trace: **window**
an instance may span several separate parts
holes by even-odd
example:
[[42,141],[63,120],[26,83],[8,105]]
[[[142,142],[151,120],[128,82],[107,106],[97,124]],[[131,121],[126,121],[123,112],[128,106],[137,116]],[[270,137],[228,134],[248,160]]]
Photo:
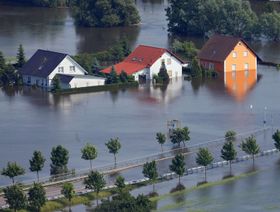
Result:
[[233,58],[236,58],[237,57],[237,53],[235,52],[233,52]]
[[249,64],[247,63],[244,64],[244,69],[247,70],[249,70]]
[[32,77],[28,76],[27,83],[30,84],[31,82],[31,78]]
[[236,77],[236,64],[233,64],[232,67],[232,78],[235,79]]
[[244,51],[243,54],[244,57],[247,57],[248,55],[248,51]]
[[168,58],[167,61],[167,65],[170,65],[171,63],[171,58]]
[[213,63],[209,63],[209,70],[214,70],[214,64]]
[[63,73],[64,71],[64,67],[58,67],[58,71],[59,73]]
[[75,66],[70,66],[70,72],[75,72]]

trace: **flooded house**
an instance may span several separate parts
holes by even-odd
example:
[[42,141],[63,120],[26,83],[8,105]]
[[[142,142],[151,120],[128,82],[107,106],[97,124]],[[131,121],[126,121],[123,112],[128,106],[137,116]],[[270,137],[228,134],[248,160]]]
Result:
[[48,89],[52,88],[53,84],[53,80],[56,76],[60,82],[60,87],[63,89],[76,88],[103,85],[105,84],[105,78],[103,78],[87,75],[87,71],[82,67],[70,56],[68,54],[39,49],[27,62],[23,67],[19,70],[23,78],[23,83],[26,85],[34,85]]
[[[163,64],[165,65],[168,74],[170,78],[177,78],[182,77],[182,68],[185,64],[185,62],[172,52],[164,48],[160,48],[151,46],[139,45],[130,55],[121,62],[113,66],[118,74],[119,74],[123,71],[130,75],[134,76],[135,80],[140,82],[144,82],[147,80],[152,80],[154,75],[158,74]],[[113,67],[109,67],[101,71],[104,73],[109,74]]]
[[250,75],[257,77],[257,64],[259,58],[253,49],[242,39],[237,37],[221,35],[214,35],[209,39],[198,54],[198,58],[202,67],[209,70],[214,70],[218,72],[223,77],[226,84],[228,78],[234,79],[238,72],[238,75],[242,74],[246,77],[243,79],[249,78]]

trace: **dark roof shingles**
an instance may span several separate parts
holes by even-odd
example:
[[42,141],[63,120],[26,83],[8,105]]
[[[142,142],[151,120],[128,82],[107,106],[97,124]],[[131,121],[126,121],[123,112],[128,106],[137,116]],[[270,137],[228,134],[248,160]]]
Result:
[[20,73],[23,75],[28,75],[33,76],[42,77],[46,78],[59,64],[67,55],[67,54],[55,52],[44,50],[39,49],[36,52],[24,66],[20,69]]

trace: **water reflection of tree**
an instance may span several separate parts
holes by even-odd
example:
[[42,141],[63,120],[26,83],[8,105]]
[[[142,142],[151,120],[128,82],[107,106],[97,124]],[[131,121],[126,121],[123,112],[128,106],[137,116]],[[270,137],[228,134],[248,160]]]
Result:
[[107,50],[109,48],[113,46],[121,40],[125,38],[131,48],[134,48],[140,31],[140,28],[136,26],[132,26],[134,27],[125,27],[103,28],[94,28],[76,27],[76,34],[79,38],[79,40],[77,44],[77,49],[79,53],[91,53],[99,51]]

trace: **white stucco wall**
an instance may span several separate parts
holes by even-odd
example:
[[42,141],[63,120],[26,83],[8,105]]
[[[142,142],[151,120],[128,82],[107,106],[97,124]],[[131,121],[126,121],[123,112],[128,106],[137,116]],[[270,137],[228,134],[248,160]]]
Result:
[[[166,52],[150,67],[149,76],[150,78],[148,79],[152,79],[153,75],[158,74],[160,70],[163,58],[165,61],[165,63],[167,71],[169,74],[170,78],[182,77],[182,66],[183,64],[176,58],[169,53],[167,52]],[[171,59],[171,63],[169,64],[167,63],[168,59]]]
[[[66,56],[61,62],[48,77],[49,80],[52,80],[55,75],[58,74],[63,74],[80,75],[85,75],[86,71],[77,63],[69,56]],[[75,71],[71,71],[70,68],[70,66],[75,66]],[[63,72],[59,72],[59,67],[63,67]]]
[[139,79],[139,75],[146,75],[146,79],[149,79],[149,69],[144,69],[142,70],[137,72],[133,74],[135,81],[138,81]]
[[105,78],[88,78],[84,77],[82,78],[76,77],[72,79],[69,84],[70,84],[70,88],[74,88],[87,87],[96,86],[100,86],[105,84]]

